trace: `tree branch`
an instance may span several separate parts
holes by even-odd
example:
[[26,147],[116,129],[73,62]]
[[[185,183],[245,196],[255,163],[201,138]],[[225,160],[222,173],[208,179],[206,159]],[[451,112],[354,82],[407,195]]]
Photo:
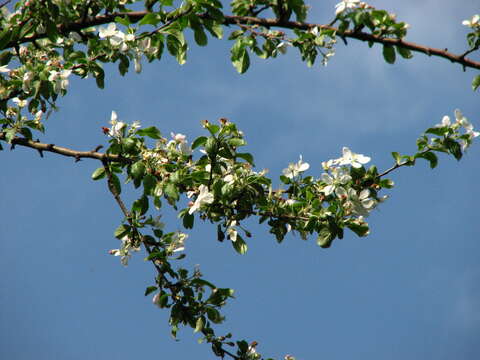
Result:
[[[465,57],[466,54],[454,54],[445,49],[434,48],[398,39],[382,37],[363,32],[350,30],[340,33],[338,28],[332,26],[319,24],[293,21],[287,21],[280,19],[263,18],[246,16],[231,16],[225,15],[223,25],[258,25],[266,27],[275,27],[289,29],[307,30],[315,27],[337,31],[342,38],[351,38],[362,41],[382,44],[387,45],[396,46],[431,56],[438,56],[459,64],[466,68],[480,69],[480,62]],[[57,28],[61,33],[67,34],[73,31],[77,31],[90,27],[109,23],[114,21],[116,17],[128,17],[130,21],[135,22],[140,20],[150,12],[147,11],[134,11],[125,13],[115,13],[104,15],[99,15],[95,17],[70,23],[58,25]],[[15,46],[21,43],[31,42],[46,37],[46,34],[36,34],[36,35],[8,42],[3,49]],[[208,14],[196,14],[200,19],[209,19]]]
[[[78,151],[71,149],[54,145],[55,144],[48,144],[19,137],[14,137],[11,142],[12,147],[18,145],[27,147],[38,150],[40,154],[43,158],[43,152],[50,152],[69,157],[73,157],[77,161],[83,158],[87,158],[96,159],[102,161],[127,163],[132,161],[127,158],[122,157],[118,155],[114,155],[103,153],[98,152],[100,146],[91,151]],[[0,140],[5,140],[5,134],[0,132]]]

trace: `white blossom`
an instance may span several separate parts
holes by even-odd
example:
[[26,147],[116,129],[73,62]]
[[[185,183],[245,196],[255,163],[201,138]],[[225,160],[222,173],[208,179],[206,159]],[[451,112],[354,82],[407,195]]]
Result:
[[152,299],[153,304],[154,304],[160,307],[160,293],[156,293]]
[[119,47],[120,52],[125,52],[128,50],[128,46],[125,41],[135,41],[135,34],[126,34],[121,31],[116,29],[116,23],[110,23],[107,27],[103,27],[99,29],[99,38],[107,38],[112,46]]
[[208,191],[208,187],[203,184],[199,186],[199,191],[200,191],[194,203],[190,208],[189,210],[189,214],[193,214],[195,211],[199,210],[202,205],[207,204],[211,204],[214,200],[214,194]]
[[335,160],[335,162],[339,165],[350,165],[355,168],[359,168],[364,164],[368,163],[371,159],[371,158],[363,155],[354,153],[347,147],[343,147],[342,151],[344,155],[340,158]]
[[279,43],[276,48],[280,53],[285,54],[287,53],[288,47],[291,44],[283,41]]
[[168,248],[169,252],[175,252],[184,251],[185,247],[184,243],[188,235],[179,231],[177,231],[172,237],[171,242]]
[[10,72],[10,69],[6,66],[8,65],[2,65],[4,66],[0,66],[0,73],[6,73]]
[[350,210],[351,210],[353,214],[363,216],[368,216],[370,211],[376,206],[376,200],[370,198],[370,190],[366,189],[362,190],[359,195],[352,187],[347,190],[340,187],[336,191],[337,196],[345,200],[345,207]]
[[26,92],[29,92],[31,87],[31,81],[32,81],[34,77],[34,73],[29,71],[27,71],[23,76],[22,80],[23,82],[22,86],[22,90]]
[[109,251],[110,254],[116,256],[120,256],[122,265],[127,266],[130,258],[131,256],[131,251],[137,252],[140,251],[140,247],[136,246],[133,246],[131,239],[127,236],[125,236],[120,240],[122,241],[122,245],[120,249],[113,249]]
[[61,90],[66,90],[67,86],[69,85],[69,81],[68,78],[70,75],[72,71],[70,70],[63,70],[61,71],[51,70],[50,73],[48,80],[52,82],[54,87],[54,92],[59,94]]
[[40,121],[43,115],[43,111],[41,110],[40,110],[36,112],[34,116],[34,120],[37,122],[41,122]]
[[436,127],[450,127],[451,125],[451,121],[449,116],[445,115],[442,119],[441,123],[440,123],[434,126]]
[[22,108],[26,106],[28,102],[26,101],[28,100],[17,98],[19,97],[15,97],[11,100],[16,104],[17,104],[18,107]]
[[322,174],[321,177],[322,180],[326,185],[321,191],[327,196],[333,193],[336,187],[346,184],[347,182],[351,180],[351,176],[350,176],[345,168],[331,168],[332,175],[325,173]]
[[227,229],[227,233],[231,241],[234,242],[237,240],[238,232],[235,226],[237,225],[237,221],[233,220],[234,221],[231,221]]
[[471,28],[478,27],[480,26],[480,15],[476,14],[469,20],[464,20],[462,23],[462,25],[467,26]]
[[123,136],[123,132],[122,131],[126,124],[122,122],[118,121],[118,117],[116,112],[112,111],[111,115],[111,119],[110,123],[112,126],[107,134],[111,137],[119,138]]
[[305,171],[309,169],[310,165],[308,163],[304,163],[302,159],[302,158],[301,154],[299,160],[296,164],[292,163],[289,164],[287,168],[283,170],[283,174],[288,178],[293,178],[299,175],[300,173]]
[[355,8],[357,4],[361,1],[357,0],[345,0],[343,1],[342,1],[336,5],[335,6],[336,9],[335,14],[338,15],[348,9]]

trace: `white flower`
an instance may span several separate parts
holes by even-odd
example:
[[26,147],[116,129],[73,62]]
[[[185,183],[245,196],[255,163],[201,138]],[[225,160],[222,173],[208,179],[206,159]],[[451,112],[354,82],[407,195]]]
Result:
[[156,293],[152,299],[153,304],[154,304],[160,307],[160,293],[157,293],[157,295]]
[[41,110],[40,110],[36,112],[34,116],[34,120],[37,122],[41,122],[40,121],[43,115],[43,111]]
[[142,70],[141,57],[142,56],[138,55],[134,57],[134,68],[136,73],[141,73]]
[[175,142],[181,143],[185,143],[186,141],[186,135],[184,135],[180,133],[176,134],[172,132],[171,135]]
[[347,9],[355,8],[355,6],[361,1],[357,0],[346,0],[342,1],[335,6],[336,9],[335,14],[338,15],[343,12]]
[[126,125],[125,123],[117,121],[118,117],[116,112],[112,110],[111,116],[111,120],[110,122],[112,126],[107,134],[111,137],[119,138],[123,136],[122,130]]
[[305,171],[309,169],[310,165],[308,163],[304,163],[302,159],[302,158],[301,154],[299,160],[296,164],[292,163],[291,162],[287,168],[283,170],[283,174],[288,178],[292,178],[298,176],[300,173]]
[[68,78],[70,75],[72,71],[70,70],[63,70],[60,72],[55,70],[51,70],[50,73],[48,80],[52,82],[54,87],[54,92],[59,94],[61,90],[66,90],[67,86],[69,85],[69,81]]
[[22,108],[26,106],[27,104],[27,100],[20,99],[17,97],[16,97],[12,99],[13,102],[17,104],[18,107]]
[[368,216],[370,211],[375,207],[376,203],[374,199],[369,198],[371,192],[367,189],[362,190],[358,195],[355,190],[351,188],[348,189],[348,191],[340,187],[336,191],[337,196],[346,200],[345,203],[345,207],[350,210],[351,210],[353,214],[363,216]]
[[127,266],[129,260],[131,256],[130,251],[134,251],[136,252],[140,251],[140,247],[136,247],[132,245],[132,241],[126,236],[121,239],[122,243],[122,245],[120,249],[113,249],[109,251],[110,254],[116,256],[121,256],[121,261],[122,265]]
[[4,66],[0,66],[0,73],[6,73],[10,72],[10,69],[6,66],[8,65],[2,65]]
[[111,23],[105,28],[99,28],[99,38],[105,38],[109,39],[110,44],[116,47],[118,46],[120,51],[125,52],[128,50],[128,45],[124,42],[129,41],[135,41],[135,34],[125,34],[121,31],[116,29],[116,23]]
[[276,48],[280,53],[285,54],[287,53],[288,46],[291,44],[283,41],[279,43]]
[[461,24],[469,27],[472,28],[479,26],[480,26],[480,15],[476,14],[470,19],[472,20],[464,20]]
[[99,34],[100,38],[107,38],[116,36],[118,32],[116,29],[116,24],[114,23],[110,23],[107,27],[103,27],[99,29]]
[[202,185],[198,186],[200,191],[194,203],[190,208],[189,210],[189,214],[192,214],[205,204],[211,204],[214,200],[214,195],[208,191],[208,187],[202,184]]
[[343,156],[335,161],[338,165],[350,165],[355,168],[359,168],[364,164],[368,163],[371,159],[371,158],[363,155],[354,153],[347,147],[343,147],[342,152],[343,152]]
[[351,176],[347,172],[345,168],[331,168],[332,176],[324,172],[321,176],[322,181],[327,185],[321,191],[327,196],[333,193],[336,187],[346,184],[347,182],[351,180]]
[[32,81],[34,77],[34,73],[32,72],[26,72],[23,77],[22,80],[23,80],[22,89],[23,91],[27,92],[30,90],[31,84],[31,79]]
[[237,240],[238,232],[235,226],[237,225],[237,221],[236,220],[233,220],[227,229],[227,233],[231,241],[234,242]]
[[434,126],[436,127],[450,127],[451,125],[451,121],[449,116],[445,115],[442,119],[441,123],[440,123]]
[[169,251],[172,252],[184,251],[185,247],[184,242],[188,236],[189,235],[178,231],[172,237],[171,242],[168,248]]
[[141,125],[139,121],[134,121],[131,125],[131,127],[130,125],[132,131],[134,131],[139,128],[141,127]]

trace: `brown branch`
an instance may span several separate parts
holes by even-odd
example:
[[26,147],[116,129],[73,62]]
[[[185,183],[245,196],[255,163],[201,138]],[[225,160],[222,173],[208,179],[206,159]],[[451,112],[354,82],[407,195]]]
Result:
[[[31,140],[24,138],[18,137],[14,137],[11,142],[13,148],[16,145],[24,146],[30,148],[35,149],[40,152],[41,156],[43,156],[43,152],[50,152],[69,157],[73,157],[77,161],[83,158],[87,158],[96,159],[102,161],[128,163],[132,161],[127,158],[122,157],[118,155],[114,155],[103,153],[98,152],[99,147],[91,151],[78,151],[71,149],[54,145]],[[0,132],[0,140],[5,140],[5,134]]]
[[[465,54],[455,54],[450,52],[446,49],[438,49],[399,39],[382,37],[363,32],[348,30],[338,35],[344,38],[351,38],[363,41],[377,43],[387,45],[396,46],[413,51],[423,53],[429,56],[436,56],[450,60],[451,62],[459,64],[466,68],[480,69],[480,62],[465,57]],[[247,16],[229,16],[225,15],[223,25],[257,25],[267,27],[275,27],[288,29],[307,30],[317,27],[321,29],[326,29],[338,32],[338,28],[332,26],[326,25],[277,19],[253,17]],[[115,13],[104,15],[99,15],[95,17],[77,21],[67,24],[58,25],[57,28],[60,33],[67,34],[73,31],[79,31],[86,28],[113,22],[116,17],[128,17],[130,21],[135,22],[141,20],[149,11],[134,11],[125,13]],[[12,47],[20,43],[31,42],[46,37],[46,34],[38,34],[7,43],[4,48]],[[209,19],[208,14],[196,14],[200,19]]]

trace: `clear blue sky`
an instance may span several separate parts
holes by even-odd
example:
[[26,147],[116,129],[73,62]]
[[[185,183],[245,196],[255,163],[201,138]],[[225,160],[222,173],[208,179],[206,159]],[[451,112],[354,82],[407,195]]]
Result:
[[[480,359],[480,274],[479,209],[480,144],[474,144],[461,162],[441,155],[439,167],[432,171],[425,162],[393,174],[397,187],[388,193],[392,197],[370,215],[371,236],[360,239],[350,232],[328,250],[320,249],[312,238],[305,242],[291,235],[279,246],[265,228],[252,223],[248,254],[237,256],[228,242],[217,243],[213,227],[201,226],[188,233],[186,266],[200,265],[204,275],[219,286],[235,288],[237,298],[228,304],[226,329],[239,338],[258,341],[261,353],[280,359],[289,353],[301,360],[454,359],[461,360]],[[342,145],[369,156],[381,170],[391,166],[390,152],[414,153],[416,139],[422,132],[458,107],[480,129],[479,94],[472,93],[470,83],[475,73],[438,58],[415,54],[414,59],[389,66],[383,61],[380,48],[351,40],[346,48],[340,41],[328,66],[307,68],[292,48],[286,56],[266,61],[255,59],[246,75],[238,75],[229,62],[229,41],[211,40],[211,45],[201,49],[192,44],[187,63],[180,67],[171,57],[145,67],[141,75],[130,73],[123,78],[110,70],[104,91],[96,89],[93,79],[71,81],[69,95],[59,101],[60,111],[53,114],[46,124],[48,132],[41,140],[76,149],[90,150],[106,141],[100,126],[108,126],[111,110],[117,110],[120,120],[158,126],[165,135],[171,131],[185,133],[190,140],[202,133],[199,120],[225,117],[240,124],[259,169],[268,168],[273,178],[301,154],[317,177],[321,172],[321,161],[340,156]],[[1,152],[0,201],[0,273],[0,359],[211,359],[210,347],[197,344],[190,328],[179,332],[179,342],[170,339],[166,313],[158,309],[143,294],[145,287],[152,284],[153,270],[137,255],[126,269],[107,251],[119,245],[112,232],[123,218],[103,183],[90,181],[90,174],[100,164],[86,160],[78,162],[49,153],[42,160],[34,150],[18,148]],[[371,1],[373,5],[392,11],[412,26],[408,40],[462,53],[467,29],[460,23],[480,11],[477,1]],[[336,1],[313,1],[310,22],[330,22]],[[182,229],[171,214],[166,214],[171,230]]]

